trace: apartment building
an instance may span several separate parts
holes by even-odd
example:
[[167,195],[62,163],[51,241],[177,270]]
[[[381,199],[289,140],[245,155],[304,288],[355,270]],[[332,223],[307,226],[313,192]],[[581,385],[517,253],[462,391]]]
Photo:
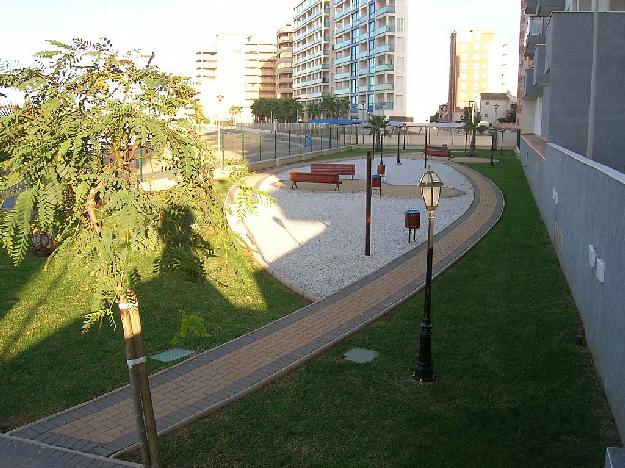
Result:
[[274,98],[276,94],[276,44],[256,41],[253,37],[234,33],[218,33],[209,48],[196,52],[196,78],[195,82],[200,94],[200,101],[207,116],[214,121],[231,120],[230,107],[241,107],[241,113],[236,120],[240,122],[253,122],[251,107],[254,100],[260,98]]
[[324,92],[349,98],[351,112],[354,117],[366,118],[366,114],[383,114],[396,119],[404,119],[406,115],[406,86],[408,81],[406,62],[408,44],[407,37],[407,0],[305,0],[296,6],[294,13],[294,96],[304,103],[319,100]]
[[470,107],[478,101],[481,93],[498,90],[497,78],[501,73],[495,63],[497,52],[504,54],[497,46],[495,35],[492,31],[474,30],[452,32],[450,39],[450,64],[448,98],[448,120],[453,121],[461,120],[465,107]]
[[296,6],[294,10],[293,61],[293,97],[304,103],[319,100],[323,93],[331,93],[333,89],[330,83],[331,49],[332,45],[330,36],[333,25],[331,14],[334,4],[334,0],[305,0]]
[[622,356],[625,339],[625,287],[625,219],[622,215],[625,204],[625,93],[625,0],[600,0],[596,3],[589,0],[526,0],[523,14],[528,16],[527,33],[519,60],[526,65],[520,97],[522,102],[520,117],[522,132],[519,148],[519,157],[583,322],[586,341],[621,435],[625,441],[625,361]]
[[293,27],[290,23],[278,29],[276,40],[277,47],[276,56],[276,97],[280,99],[293,98],[293,70],[292,66],[293,58]]

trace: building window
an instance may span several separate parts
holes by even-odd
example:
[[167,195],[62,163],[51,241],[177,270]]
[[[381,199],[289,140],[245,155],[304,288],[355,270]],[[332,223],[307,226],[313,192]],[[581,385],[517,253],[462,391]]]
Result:
[[404,31],[404,18],[397,18],[397,32],[399,33],[403,33]]

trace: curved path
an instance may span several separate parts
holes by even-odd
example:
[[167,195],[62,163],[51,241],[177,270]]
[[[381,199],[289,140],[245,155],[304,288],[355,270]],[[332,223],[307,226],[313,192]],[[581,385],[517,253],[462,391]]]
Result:
[[[252,332],[153,375],[150,379],[159,434],[163,434],[202,416],[242,396],[297,366],[384,314],[416,293],[425,282],[426,252],[423,243],[375,272],[327,298],[309,305]],[[11,435],[45,444],[107,457],[137,444],[130,388],[126,386],[86,403],[12,431]],[[503,213],[504,201],[501,192],[488,178],[469,168],[456,166],[474,185],[474,201],[466,214],[435,236],[434,273],[438,275],[456,261],[485,235],[495,224]],[[259,174],[256,181],[264,176]]]

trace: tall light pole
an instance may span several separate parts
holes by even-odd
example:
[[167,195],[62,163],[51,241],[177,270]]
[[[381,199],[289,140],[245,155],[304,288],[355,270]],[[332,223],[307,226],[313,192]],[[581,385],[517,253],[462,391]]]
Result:
[[372,174],[372,160],[373,154],[370,150],[367,153],[367,164],[366,199],[366,218],[365,222],[366,226],[365,239],[365,255],[370,257],[370,249],[371,227],[371,210],[372,188],[372,183],[371,178]]
[[435,380],[435,376],[433,368],[431,346],[432,331],[431,318],[431,288],[433,272],[433,245],[435,212],[439,203],[441,191],[443,184],[439,176],[429,168],[421,178],[419,185],[426,210],[428,211],[428,239],[426,279],[425,291],[424,312],[420,333],[419,352],[417,364],[415,369],[412,375],[412,379],[420,383],[431,382]]

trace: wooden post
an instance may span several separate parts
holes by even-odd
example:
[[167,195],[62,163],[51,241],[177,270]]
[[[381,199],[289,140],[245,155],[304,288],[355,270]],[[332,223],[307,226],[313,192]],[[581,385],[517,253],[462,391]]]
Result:
[[135,410],[141,409],[141,414],[137,414],[137,426],[140,442],[147,444],[147,448],[142,445],[142,456],[146,467],[160,468],[159,453],[156,426],[149,383],[141,339],[141,326],[138,305],[136,301],[131,302],[131,295],[125,295],[120,298],[118,305],[123,328],[126,345],[127,362],[129,367],[129,371],[132,375],[131,384],[134,379],[136,385],[133,391],[133,398]]

